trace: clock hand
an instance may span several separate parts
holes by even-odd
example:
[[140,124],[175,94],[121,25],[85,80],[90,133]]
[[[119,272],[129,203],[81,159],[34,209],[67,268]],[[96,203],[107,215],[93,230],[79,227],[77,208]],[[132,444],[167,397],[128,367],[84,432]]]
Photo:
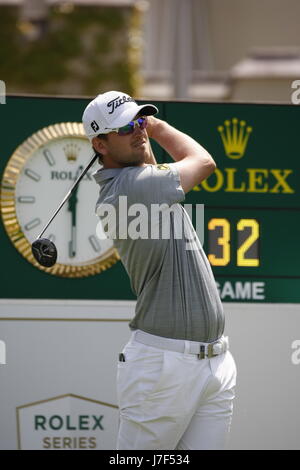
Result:
[[69,257],[71,258],[76,256],[76,207],[74,204],[74,208],[71,213],[71,222],[72,220],[71,227],[71,239],[69,242]]
[[76,227],[73,225],[72,224],[71,231],[71,239],[69,242],[69,257],[72,258],[76,256]]
[[[77,199],[77,195],[78,189],[79,186],[77,186],[72,193],[72,194],[68,201],[68,210],[72,212],[74,210],[74,206],[76,208]],[[75,179],[79,177],[78,176],[81,172],[83,168],[81,165],[77,170]]]
[[[78,200],[77,196],[78,186],[77,186],[68,201],[68,209],[71,213],[71,239],[69,242],[69,257],[72,258],[76,256],[76,208]],[[82,171],[83,167],[81,165],[78,169],[76,175],[76,179],[78,176]]]

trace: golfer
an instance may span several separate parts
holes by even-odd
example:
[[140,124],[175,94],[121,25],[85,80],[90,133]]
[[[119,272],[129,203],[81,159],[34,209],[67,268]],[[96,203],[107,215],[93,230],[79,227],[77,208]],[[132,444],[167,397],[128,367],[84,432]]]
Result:
[[[97,96],[86,108],[83,115],[84,127],[94,149],[99,155],[102,166],[93,177],[100,186],[100,193],[96,208],[108,237],[112,238],[131,281],[132,288],[137,297],[135,315],[130,324],[131,338],[119,355],[117,385],[120,422],[117,444],[118,450],[147,449],[157,450],[182,449],[221,449],[225,447],[231,421],[236,380],[236,366],[228,347],[228,338],[224,336],[224,313],[210,265],[186,211],[180,203],[192,188],[208,177],[217,168],[213,158],[199,143],[162,120],[156,118],[157,108],[152,104],[138,105],[127,93],[112,91]],[[169,237],[164,236],[154,223],[147,236],[132,236],[124,230],[137,215],[136,206],[144,214],[140,225],[151,223],[151,210],[159,204],[162,208],[159,225],[169,218]],[[150,145],[149,138],[157,142],[173,159],[174,163],[157,164]],[[112,205],[118,216],[108,221],[101,209],[106,203]],[[122,213],[124,197],[129,210]],[[180,237],[179,226],[184,228],[184,235]],[[140,227],[140,234],[146,233],[145,227]],[[163,236],[150,237],[154,232]]]

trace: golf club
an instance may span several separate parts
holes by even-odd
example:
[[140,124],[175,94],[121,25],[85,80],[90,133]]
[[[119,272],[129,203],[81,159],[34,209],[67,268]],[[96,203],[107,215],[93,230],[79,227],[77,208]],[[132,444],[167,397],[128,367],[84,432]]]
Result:
[[45,267],[52,267],[56,263],[57,257],[57,250],[55,244],[50,240],[45,238],[41,238],[44,233],[55,217],[69,198],[76,187],[87,172],[94,163],[98,156],[99,155],[95,154],[84,170],[80,174],[62,201],[59,206],[45,226],[42,231],[37,238],[32,244],[32,253],[34,257],[38,263]]

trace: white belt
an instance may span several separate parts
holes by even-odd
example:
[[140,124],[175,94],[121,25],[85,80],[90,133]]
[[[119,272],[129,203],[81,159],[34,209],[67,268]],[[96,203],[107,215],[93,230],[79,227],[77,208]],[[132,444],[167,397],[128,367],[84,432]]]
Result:
[[140,330],[136,330],[134,333],[134,340],[140,343],[162,349],[183,353],[187,353],[197,355],[199,359],[210,358],[226,352],[229,348],[229,344],[228,337],[221,336],[218,340],[211,343],[198,342],[183,340],[161,337],[144,332]]

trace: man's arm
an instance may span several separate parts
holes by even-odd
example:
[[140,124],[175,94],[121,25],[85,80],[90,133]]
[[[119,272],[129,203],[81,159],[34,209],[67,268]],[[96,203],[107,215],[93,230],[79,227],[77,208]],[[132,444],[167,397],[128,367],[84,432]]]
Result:
[[181,185],[185,193],[189,192],[194,186],[208,177],[215,170],[216,165],[210,154],[199,144],[193,139],[187,135],[171,126],[167,123],[152,116],[148,118],[147,132],[149,137],[154,139],[160,146],[164,148],[171,157],[175,160],[175,164],[180,176]]
[[157,164],[157,162],[154,155],[151,145],[150,141],[148,142],[149,144],[149,159],[148,157],[145,163],[155,165]]

